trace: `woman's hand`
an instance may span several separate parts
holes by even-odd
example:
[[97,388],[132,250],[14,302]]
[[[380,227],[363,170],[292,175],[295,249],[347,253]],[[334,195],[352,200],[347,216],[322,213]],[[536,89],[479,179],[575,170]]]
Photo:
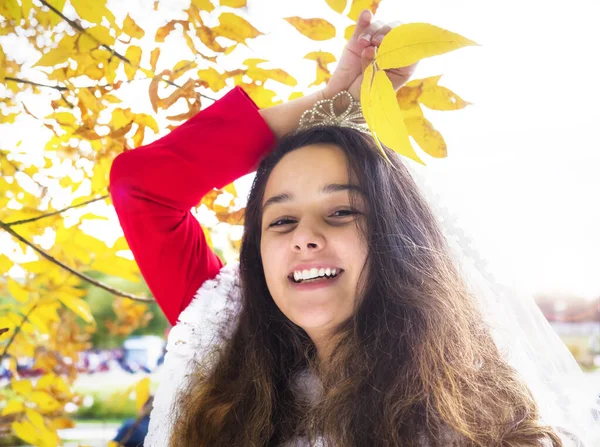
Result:
[[[360,13],[354,33],[346,45],[335,70],[323,91],[325,98],[330,99],[336,94],[346,89],[356,100],[360,100],[360,89],[363,77],[363,72],[372,61],[375,55],[375,48],[379,46],[385,35],[393,28],[402,22],[395,22],[388,24],[384,24],[378,21],[371,23],[372,17],[371,11],[366,9]],[[417,64],[413,64],[407,67],[385,70],[396,91],[408,82],[415,69]]]

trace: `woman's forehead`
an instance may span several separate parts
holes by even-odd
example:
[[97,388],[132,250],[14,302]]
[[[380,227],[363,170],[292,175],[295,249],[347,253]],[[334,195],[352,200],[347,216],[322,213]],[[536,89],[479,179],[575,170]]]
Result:
[[273,169],[267,182],[265,193],[265,201],[271,195],[283,192],[302,191],[310,192],[319,190],[329,184],[346,184],[350,183],[346,156],[342,149],[332,144],[315,144],[297,149],[285,155]]

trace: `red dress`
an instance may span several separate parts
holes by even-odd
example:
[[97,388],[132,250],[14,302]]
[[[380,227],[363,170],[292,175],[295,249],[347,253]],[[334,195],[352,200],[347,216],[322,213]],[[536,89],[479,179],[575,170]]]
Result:
[[259,109],[242,88],[238,86],[167,135],[145,146],[119,154],[114,160],[110,172],[110,191],[115,209],[126,239],[143,276],[160,307],[171,324],[175,324],[180,313],[189,304],[198,288],[207,280],[215,277],[223,263],[208,245],[199,223],[189,210],[199,203],[204,195],[214,188],[221,188],[238,178],[256,169],[258,163],[275,145],[275,136],[258,111]]

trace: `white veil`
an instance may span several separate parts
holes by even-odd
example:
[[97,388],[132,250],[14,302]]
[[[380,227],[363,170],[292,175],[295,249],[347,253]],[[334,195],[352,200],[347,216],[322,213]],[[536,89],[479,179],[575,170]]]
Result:
[[555,428],[565,446],[600,447],[600,397],[585,386],[584,374],[570,352],[549,324],[531,297],[520,293],[497,281],[485,268],[485,263],[473,247],[471,241],[456,223],[456,219],[433,187],[427,175],[433,171],[410,162],[405,164],[440,222],[454,255],[458,266],[473,293],[477,298],[484,318],[491,328],[494,340],[510,365],[519,372],[530,389],[539,406],[542,421]]

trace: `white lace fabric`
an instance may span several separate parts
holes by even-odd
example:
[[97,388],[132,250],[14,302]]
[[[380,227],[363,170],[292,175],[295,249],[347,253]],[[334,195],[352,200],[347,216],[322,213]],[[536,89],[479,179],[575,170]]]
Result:
[[224,266],[215,278],[207,281],[201,286],[190,303],[181,313],[176,324],[169,333],[164,363],[160,373],[159,383],[155,396],[149,424],[149,430],[144,443],[144,447],[167,447],[176,413],[177,397],[187,382],[188,378],[199,364],[209,364],[217,359],[208,358],[215,346],[223,342],[223,334],[229,337],[235,328],[241,303],[238,283],[238,262]]

